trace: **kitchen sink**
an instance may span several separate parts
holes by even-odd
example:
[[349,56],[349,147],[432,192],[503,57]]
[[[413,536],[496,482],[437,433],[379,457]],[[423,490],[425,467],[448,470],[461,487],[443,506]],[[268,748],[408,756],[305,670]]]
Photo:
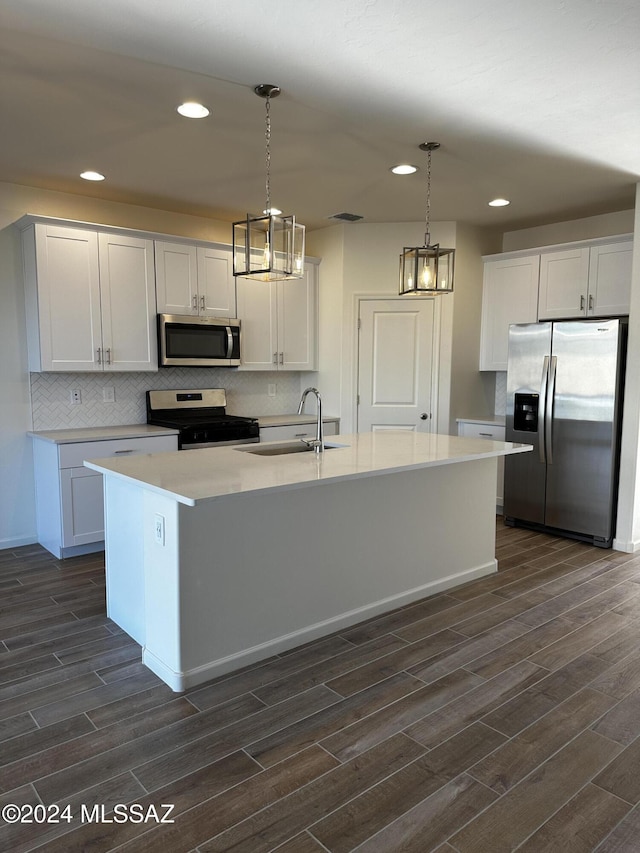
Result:
[[[269,445],[252,447],[237,447],[234,449],[260,456],[273,456],[297,453],[307,453],[314,452],[315,448],[307,445],[300,441]],[[342,447],[346,447],[346,445],[324,443],[324,451]]]

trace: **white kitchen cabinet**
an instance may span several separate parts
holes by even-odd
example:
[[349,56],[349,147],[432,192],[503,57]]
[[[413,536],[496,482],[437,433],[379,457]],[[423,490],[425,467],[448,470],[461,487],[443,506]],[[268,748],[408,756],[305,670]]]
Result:
[[157,371],[157,347],[155,327],[156,304],[152,240],[128,235],[40,222],[28,224],[22,234],[25,277],[29,370],[34,371]]
[[481,329],[480,360],[479,369],[490,371],[505,371],[507,367],[508,335],[509,325],[513,323],[528,323],[537,321],[539,263],[540,259],[538,254],[504,259],[487,259],[484,265]]
[[538,319],[546,320],[624,315],[629,314],[631,278],[632,241],[624,241],[580,246],[560,251],[541,254]]
[[632,240],[594,246],[590,248],[587,316],[614,316],[627,315],[630,309],[631,289],[631,273],[633,249]]
[[236,281],[238,316],[242,324],[241,370],[281,370],[304,371],[317,369],[317,264],[305,261],[305,276],[301,279],[264,282],[238,277]]
[[158,313],[198,315],[236,318],[236,292],[231,248],[159,241],[155,241],[157,304]]
[[[468,420],[458,419],[458,435],[464,437],[496,441],[505,441],[505,434],[506,430],[505,426],[490,420],[485,421],[479,420]],[[496,512],[501,514],[504,502],[504,455],[498,458],[498,465],[496,489]]]
[[[264,427],[260,427],[260,441],[264,442],[299,439],[314,439],[316,432],[316,423],[308,423],[306,424],[289,424],[280,426]],[[336,435],[338,431],[338,421],[334,419],[330,420],[323,419],[323,431],[325,438],[329,436]]]
[[96,441],[86,441],[61,444],[34,438],[34,462],[36,493],[36,510],[38,542],[57,557],[66,557],[104,549],[104,516],[102,476],[83,466],[84,459],[115,457],[145,453],[157,453],[177,450],[177,435],[166,435]]

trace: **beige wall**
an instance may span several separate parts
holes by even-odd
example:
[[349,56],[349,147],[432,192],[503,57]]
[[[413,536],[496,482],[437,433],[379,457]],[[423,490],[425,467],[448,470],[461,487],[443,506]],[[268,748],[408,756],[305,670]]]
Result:
[[634,210],[627,210],[613,213],[514,231],[504,233],[501,251],[513,251],[521,249],[535,248],[555,244],[634,232]]

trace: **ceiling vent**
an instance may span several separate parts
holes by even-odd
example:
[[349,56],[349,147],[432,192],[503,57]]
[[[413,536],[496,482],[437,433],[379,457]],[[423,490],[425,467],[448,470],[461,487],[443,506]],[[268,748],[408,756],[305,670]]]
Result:
[[347,212],[343,212],[332,215],[326,218],[330,219],[348,222],[355,222],[363,219],[363,216]]

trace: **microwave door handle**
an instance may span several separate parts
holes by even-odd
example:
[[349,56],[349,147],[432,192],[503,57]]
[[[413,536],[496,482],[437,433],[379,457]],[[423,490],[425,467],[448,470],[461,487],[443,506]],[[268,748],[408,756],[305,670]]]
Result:
[[539,459],[542,464],[546,464],[546,449],[545,445],[546,433],[545,427],[546,409],[546,403],[548,390],[549,368],[549,356],[544,356],[540,389],[538,429],[539,447]]
[[232,330],[230,326],[226,326],[227,338],[227,358],[231,359],[233,354],[233,337]]

